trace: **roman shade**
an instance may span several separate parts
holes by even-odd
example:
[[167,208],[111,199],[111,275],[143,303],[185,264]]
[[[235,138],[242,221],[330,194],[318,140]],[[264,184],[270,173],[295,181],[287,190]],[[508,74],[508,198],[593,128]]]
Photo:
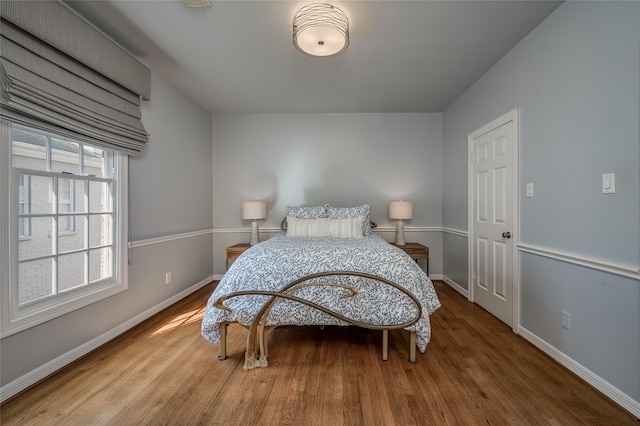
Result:
[[149,137],[141,121],[141,98],[148,100],[150,96],[150,73],[149,69],[58,1],[0,1],[0,66],[2,94],[0,116],[15,122],[39,128],[131,155],[141,152],[147,144]]

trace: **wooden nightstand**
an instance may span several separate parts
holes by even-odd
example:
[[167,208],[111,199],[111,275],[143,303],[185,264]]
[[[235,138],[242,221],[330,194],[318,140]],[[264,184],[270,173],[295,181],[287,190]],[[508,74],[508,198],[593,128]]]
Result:
[[419,258],[420,259],[425,259],[426,269],[426,273],[428,277],[429,273],[429,247],[423,245],[419,243],[406,243],[405,245],[401,245],[391,244],[406,252],[409,256],[417,262]]
[[250,243],[240,243],[226,248],[226,267],[228,271],[229,265],[229,260],[239,257],[240,255],[250,247]]

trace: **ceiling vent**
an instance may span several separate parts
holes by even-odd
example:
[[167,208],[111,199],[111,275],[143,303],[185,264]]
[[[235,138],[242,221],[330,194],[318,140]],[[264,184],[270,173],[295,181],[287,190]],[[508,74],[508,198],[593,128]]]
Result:
[[209,0],[182,0],[183,4],[189,7],[210,7],[211,5],[211,1]]

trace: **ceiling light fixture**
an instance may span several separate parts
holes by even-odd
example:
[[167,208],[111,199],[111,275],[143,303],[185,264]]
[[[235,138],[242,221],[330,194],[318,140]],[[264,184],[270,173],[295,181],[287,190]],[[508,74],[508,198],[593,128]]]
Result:
[[293,43],[298,50],[308,55],[325,57],[338,55],[348,47],[349,43],[349,21],[347,15],[340,9],[330,4],[318,3],[313,3],[300,8],[295,14],[293,20]]

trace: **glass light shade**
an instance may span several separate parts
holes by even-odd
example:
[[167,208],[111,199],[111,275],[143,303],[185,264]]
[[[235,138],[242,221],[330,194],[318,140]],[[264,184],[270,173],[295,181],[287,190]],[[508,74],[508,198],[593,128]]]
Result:
[[293,21],[293,41],[296,48],[302,52],[312,56],[319,56],[324,57],[336,55],[347,49],[349,42],[349,25],[348,18],[344,12],[336,7],[328,4],[318,3],[314,3],[303,7],[296,12]]
[[412,219],[412,202],[404,201],[393,201],[389,203],[388,212],[388,217],[391,219],[401,219],[399,220],[408,219]]
[[242,218],[252,220],[258,219],[262,219],[266,218],[266,202],[262,201],[251,201],[247,202],[244,202],[242,206]]

